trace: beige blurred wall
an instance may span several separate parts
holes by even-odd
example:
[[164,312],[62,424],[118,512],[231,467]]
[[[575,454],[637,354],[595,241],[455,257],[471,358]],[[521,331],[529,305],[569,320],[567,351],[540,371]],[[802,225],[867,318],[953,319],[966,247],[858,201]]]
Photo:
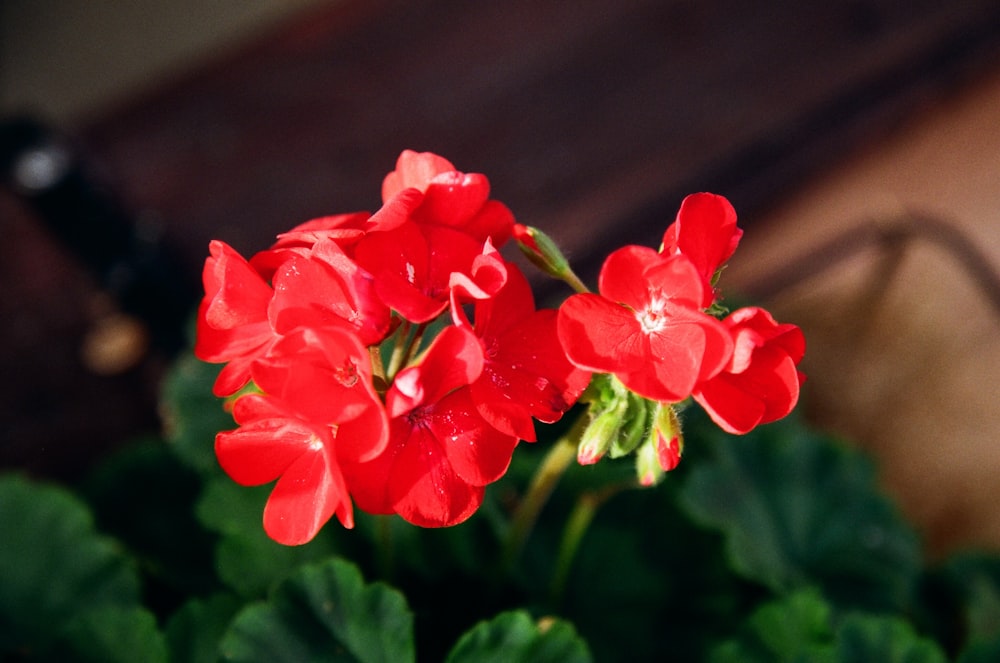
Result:
[[3,0],[0,4],[0,113],[31,111],[63,123],[81,122],[155,85],[158,80],[187,71],[206,58],[218,57],[295,13],[337,0]]

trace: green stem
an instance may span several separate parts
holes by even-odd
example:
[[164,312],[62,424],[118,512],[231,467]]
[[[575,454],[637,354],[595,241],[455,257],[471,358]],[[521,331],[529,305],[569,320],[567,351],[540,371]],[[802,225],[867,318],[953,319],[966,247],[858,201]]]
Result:
[[567,268],[566,272],[561,276],[562,280],[572,287],[577,293],[588,293],[591,291],[587,287],[572,270]]
[[574,558],[585,533],[588,529],[599,507],[614,495],[630,486],[627,484],[613,484],[597,490],[589,491],[580,495],[567,521],[560,544],[555,569],[550,587],[550,596],[553,604],[557,605],[562,599]]
[[565,471],[576,458],[578,441],[588,421],[588,417],[584,413],[576,421],[570,431],[553,445],[536,471],[524,496],[513,515],[504,548],[504,566],[506,570],[512,569],[542,509]]
[[384,515],[376,516],[376,564],[382,578],[389,582],[392,578],[394,569],[394,539],[392,531],[392,516]]
[[402,367],[407,349],[407,342],[411,329],[411,322],[404,320],[394,332],[395,338],[388,368],[385,374],[386,383],[390,384],[396,373]]

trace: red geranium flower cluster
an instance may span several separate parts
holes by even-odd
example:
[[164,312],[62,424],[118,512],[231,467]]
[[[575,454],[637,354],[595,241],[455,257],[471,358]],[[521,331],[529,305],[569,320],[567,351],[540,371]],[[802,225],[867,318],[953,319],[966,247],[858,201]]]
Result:
[[[599,275],[599,294],[585,293],[572,296],[559,308],[558,335],[572,362],[585,370],[613,374],[629,391],[659,403],[678,403],[692,396],[725,431],[744,434],[759,424],[785,417],[795,406],[803,376],[796,368],[805,351],[804,337],[797,326],[777,323],[764,309],[742,308],[720,320],[708,313],[716,308],[715,281],[720,269],[733,253],[743,232],[736,225],[736,213],[728,201],[720,196],[703,193],[686,197],[673,224],[666,229],[660,251],[640,246],[625,246],[609,255]],[[664,470],[672,469],[679,458],[674,433],[654,442]]]
[[[591,374],[569,362],[558,341],[555,310],[536,310],[528,283],[515,265],[504,260],[496,249],[510,239],[515,219],[504,205],[489,198],[489,183],[483,175],[462,173],[440,156],[405,151],[382,185],[383,206],[373,214],[363,212],[324,217],[299,225],[249,261],[221,241],[212,241],[203,276],[206,293],[198,312],[196,354],[205,361],[225,363],[213,390],[220,396],[237,396],[232,411],[239,428],[217,435],[216,451],[221,467],[236,481],[249,486],[277,480],[264,512],[264,528],[272,538],[287,545],[308,542],[334,514],[347,528],[353,525],[353,505],[374,514],[396,513],[419,526],[448,526],[468,518],[482,502],[484,487],[504,474],[518,440],[535,440],[532,419],[556,422],[586,388]],[[424,333],[435,319],[447,323],[428,344]]]
[[[787,415],[797,402],[802,376],[796,369],[805,349],[802,333],[795,325],[779,324],[762,308],[742,308],[721,319],[715,281],[742,236],[732,207],[723,197],[699,193],[685,199],[659,250],[629,245],[610,253],[599,275],[599,295],[587,291],[550,240],[540,231],[517,224],[508,208],[489,197],[489,183],[483,175],[462,173],[441,156],[404,151],[383,183],[381,209],[313,219],[280,236],[272,247],[246,260],[222,241],[212,241],[203,276],[206,293],[198,312],[196,354],[203,360],[225,364],[213,388],[217,395],[234,398],[232,413],[239,427],[216,436],[219,465],[236,481],[247,486],[277,481],[264,510],[264,528],[272,538],[287,545],[308,542],[333,515],[350,528],[355,506],[373,514],[396,514],[420,526],[447,526],[466,520],[482,503],[485,486],[504,475],[519,440],[535,441],[534,419],[554,423],[581,397],[588,403],[590,420],[578,441],[578,461],[592,464],[604,455],[635,454],[640,484],[651,484],[679,463],[683,441],[675,405],[693,398],[724,430],[738,434]],[[557,310],[537,310],[527,278],[497,251],[514,235],[530,260],[578,290]]]

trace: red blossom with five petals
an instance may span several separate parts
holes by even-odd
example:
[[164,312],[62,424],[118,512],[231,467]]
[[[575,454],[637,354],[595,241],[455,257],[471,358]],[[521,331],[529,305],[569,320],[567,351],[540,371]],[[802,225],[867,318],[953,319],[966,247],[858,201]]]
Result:
[[696,382],[708,379],[724,367],[732,352],[732,341],[727,330],[719,321],[700,310],[705,288],[696,267],[683,255],[666,256],[646,247],[627,246],[612,253],[604,263],[599,278],[600,295],[588,293],[570,296],[559,309],[558,330],[561,343],[571,361],[585,370],[614,374],[632,391],[651,400],[675,402],[688,398]]

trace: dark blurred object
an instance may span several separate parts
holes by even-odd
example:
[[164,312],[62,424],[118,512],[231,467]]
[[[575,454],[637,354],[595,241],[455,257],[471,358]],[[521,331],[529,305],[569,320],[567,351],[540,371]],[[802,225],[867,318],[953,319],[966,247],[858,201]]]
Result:
[[[198,285],[192,274],[182,268],[165,240],[161,228],[130,216],[116,196],[100,179],[69,139],[34,118],[18,117],[0,123],[0,173],[4,182],[27,204],[30,209],[95,277],[99,287],[110,295],[121,312],[134,318],[147,330],[155,348],[168,355],[176,354],[185,344],[184,326],[198,301]],[[141,329],[118,317],[112,329],[105,320],[106,334],[142,335]],[[95,345],[90,355],[101,352]]]
[[186,327],[198,299],[197,273],[179,263],[156,224],[131,212],[74,140],[33,118],[19,117],[0,122],[0,228],[4,236],[0,266],[0,320],[0,373],[0,467],[16,466],[32,472],[74,479],[97,458],[141,432],[157,429],[156,404],[157,388],[166,362],[187,344]]

